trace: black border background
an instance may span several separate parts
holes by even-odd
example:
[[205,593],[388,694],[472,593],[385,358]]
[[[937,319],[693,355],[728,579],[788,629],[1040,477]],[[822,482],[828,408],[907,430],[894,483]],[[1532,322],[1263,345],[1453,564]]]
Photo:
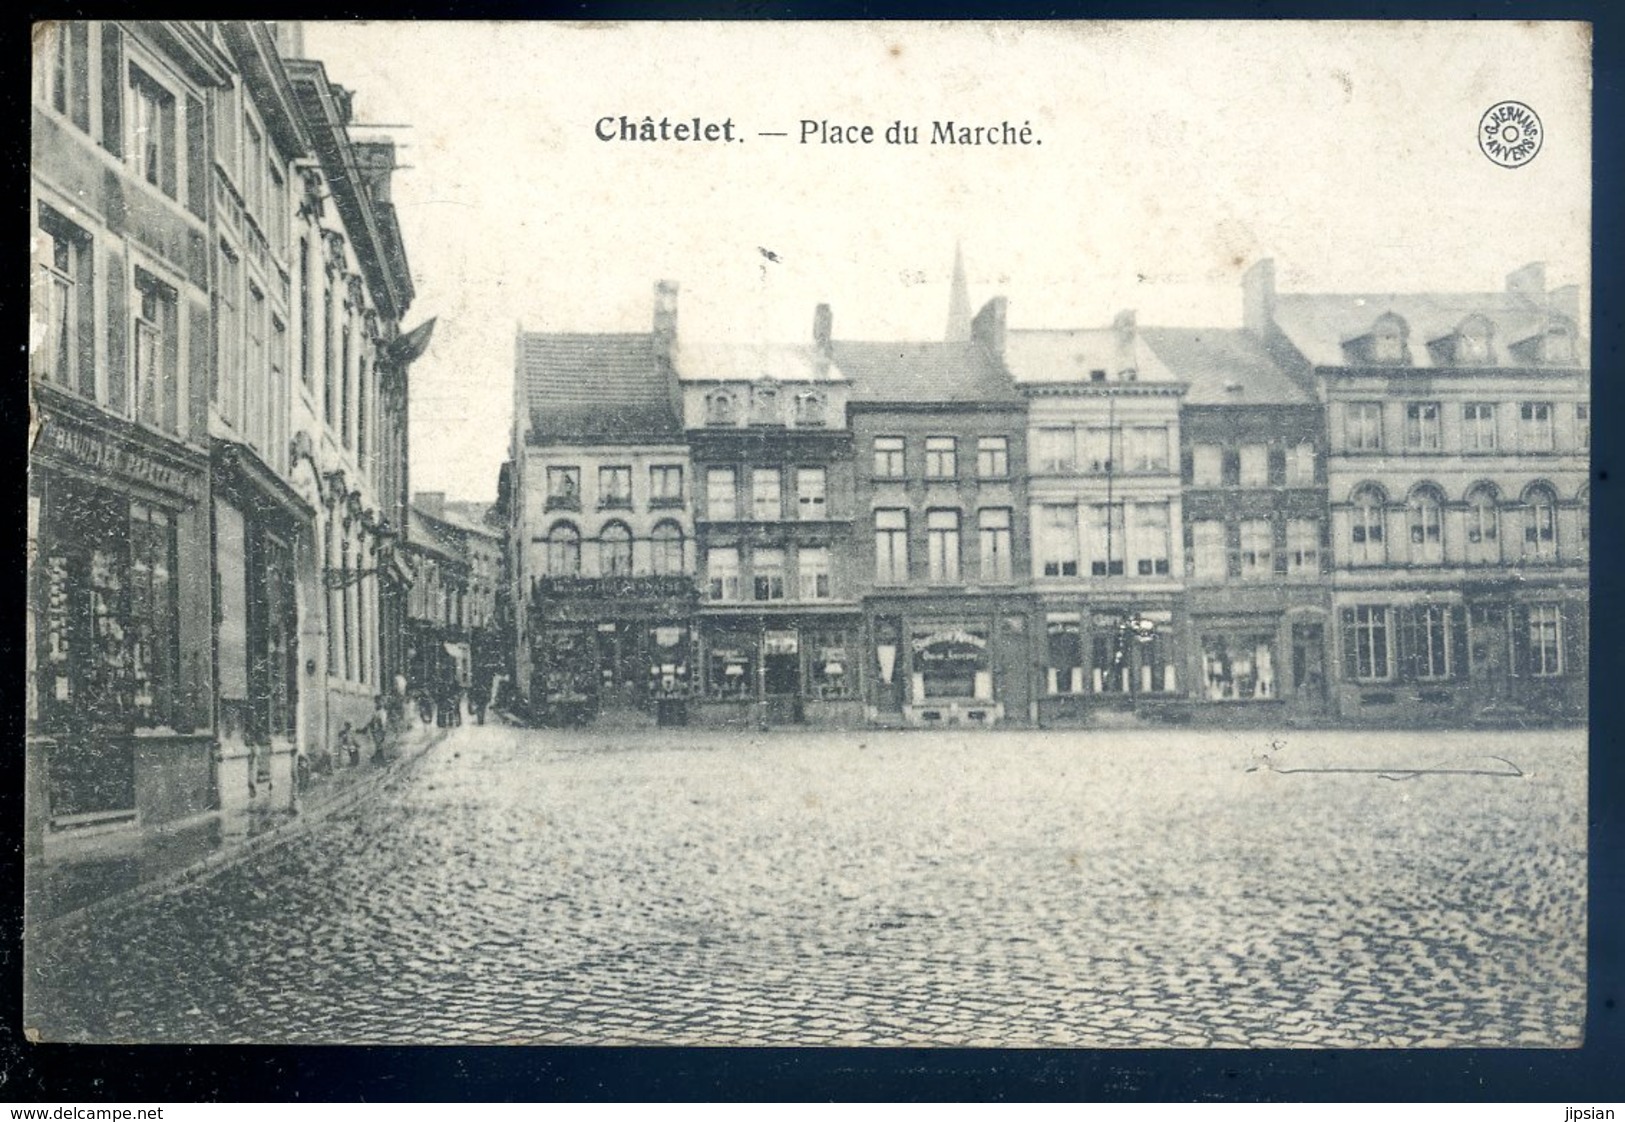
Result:
[[[684,0],[655,12],[633,0],[536,5],[508,0],[372,0],[319,9],[306,0],[267,13],[279,18],[474,19],[840,19],[1275,18],[1584,20],[1594,24],[1594,118],[1592,359],[1594,386],[1593,534],[1589,985],[1586,1045],[1576,1050],[1309,1051],[563,1048],[412,1048],[32,1045],[21,1037],[23,715],[13,690],[24,678],[20,612],[0,634],[8,702],[0,707],[0,842],[6,855],[0,959],[4,1024],[0,1028],[0,1100],[21,1103],[263,1101],[1487,1101],[1618,1102],[1625,1098],[1625,1041],[1622,1037],[1622,909],[1621,764],[1625,749],[1621,680],[1625,662],[1606,621],[1620,619],[1619,577],[1609,563],[1623,553],[1613,425],[1625,423],[1618,384],[1621,362],[1621,179],[1622,5],[1593,2],[1423,0],[1419,2],[1218,0],[1053,4],[1024,0],[843,0],[823,3]],[[0,20],[2,117],[13,125],[2,150],[7,197],[15,199],[16,267],[5,278],[16,365],[7,386],[0,457],[15,488],[0,524],[9,538],[6,556],[21,558],[25,523],[27,390],[24,364],[28,294],[21,266],[28,190],[29,21],[44,18],[126,18],[148,15],[128,0],[84,4],[31,0],[24,15]],[[238,13],[173,2],[161,14],[168,18],[238,18]],[[1540,214],[1508,214],[1508,223],[1540,222]]]

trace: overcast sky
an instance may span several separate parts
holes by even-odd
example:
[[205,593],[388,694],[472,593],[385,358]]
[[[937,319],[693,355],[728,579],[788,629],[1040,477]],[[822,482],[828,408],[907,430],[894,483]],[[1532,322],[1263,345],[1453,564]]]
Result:
[[[1096,326],[1133,307],[1143,324],[1237,326],[1240,272],[1260,257],[1274,256],[1282,291],[1497,290],[1515,267],[1544,259],[1550,284],[1589,283],[1589,40],[1575,25],[1464,22],[1423,24],[1114,24],[1040,25],[307,23],[306,51],[354,93],[357,121],[412,126],[385,132],[403,145],[394,194],[418,295],[404,326],[439,317],[433,345],[412,371],[413,488],[488,501],[508,445],[515,331],[647,331],[655,279],[680,283],[680,331],[689,339],[798,340],[809,338],[814,304],[832,303],[836,337],[934,339],[944,332],[954,245],[962,242],[973,304],[1006,294],[1012,327]],[[1480,115],[1504,98],[1532,105],[1547,130],[1539,156],[1518,170],[1494,166],[1476,147]],[[731,120],[744,143],[603,143],[593,129],[601,116]],[[1041,146],[962,148],[930,145],[931,121],[1030,124]],[[798,144],[801,119],[875,126],[873,145]],[[897,119],[922,128],[919,146],[885,145],[884,128]]]

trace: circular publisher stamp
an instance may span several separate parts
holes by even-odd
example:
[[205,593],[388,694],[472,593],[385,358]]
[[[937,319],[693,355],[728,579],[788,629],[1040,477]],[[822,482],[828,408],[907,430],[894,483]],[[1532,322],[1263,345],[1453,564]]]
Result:
[[1478,133],[1479,144],[1486,157],[1499,166],[1509,168],[1521,167],[1533,160],[1540,150],[1544,139],[1544,129],[1539,117],[1530,107],[1518,101],[1506,100],[1491,106],[1481,118]]

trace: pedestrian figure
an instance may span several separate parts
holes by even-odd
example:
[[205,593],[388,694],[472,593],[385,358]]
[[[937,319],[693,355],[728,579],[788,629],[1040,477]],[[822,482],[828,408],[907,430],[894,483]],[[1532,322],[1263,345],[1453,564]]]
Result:
[[350,766],[358,766],[360,757],[360,746],[352,730],[351,722],[345,722],[342,726],[339,738],[340,747],[344,750]]
[[383,763],[386,757],[386,746],[388,738],[390,723],[384,695],[380,694],[375,697],[375,707],[372,717],[365,730],[370,733],[374,742],[375,750],[372,758],[375,763]]

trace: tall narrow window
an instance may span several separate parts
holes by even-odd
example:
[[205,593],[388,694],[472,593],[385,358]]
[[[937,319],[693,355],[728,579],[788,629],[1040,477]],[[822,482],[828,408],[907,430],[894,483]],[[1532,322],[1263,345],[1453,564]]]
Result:
[[1441,449],[1440,408],[1437,402],[1410,402],[1405,405],[1405,448],[1409,451],[1432,452]]
[[1135,427],[1128,431],[1127,457],[1129,470],[1137,472],[1158,473],[1165,472],[1169,469],[1168,438],[1168,428],[1160,427]]
[[650,504],[654,507],[680,506],[683,501],[683,469],[681,465],[655,465],[650,467]]
[[179,386],[177,297],[175,290],[138,267],[135,271],[137,313],[133,319],[136,417],[140,420],[173,432],[178,431]]
[[989,508],[978,511],[980,555],[980,576],[983,581],[1006,581],[1011,579],[1013,571],[1012,561],[1011,510],[1004,508]]
[[338,373],[340,390],[340,426],[342,443],[347,448],[353,447],[352,394],[353,379],[352,374],[352,322],[347,310],[340,324],[341,338],[341,359]]
[[875,530],[876,582],[883,584],[899,584],[908,582],[907,512],[902,510],[883,510],[875,510]]
[[241,264],[234,250],[222,241],[219,256],[219,276],[217,285],[218,313],[219,364],[215,385],[215,401],[222,417],[234,427],[242,423],[243,351],[244,326],[242,313],[243,285]]
[[1122,576],[1125,571],[1124,555],[1127,551],[1124,504],[1119,503],[1094,505],[1090,509],[1089,539],[1090,573],[1094,576]]
[[1551,451],[1554,446],[1552,416],[1553,410],[1550,403],[1526,403],[1520,405],[1520,451]]
[[778,468],[758,468],[752,470],[752,516],[755,521],[779,521],[782,517],[782,475]]
[[1228,573],[1225,523],[1218,520],[1200,520],[1192,522],[1193,579],[1204,581],[1223,581]]
[[951,582],[960,580],[960,512],[956,510],[932,510],[927,513],[928,563],[929,579],[936,582]]
[[1528,620],[1529,671],[1532,675],[1538,677],[1557,676],[1563,674],[1562,646],[1562,618],[1560,606],[1556,604],[1538,604],[1528,607]]
[[928,436],[926,440],[926,477],[933,479],[950,479],[957,476],[957,438],[950,436]]
[[246,320],[245,384],[245,405],[243,415],[244,434],[251,445],[263,453],[265,449],[265,425],[267,418],[267,352],[265,336],[267,324],[267,311],[266,298],[257,286],[251,283],[248,289],[248,306]]
[[600,467],[598,483],[599,490],[598,505],[600,509],[630,509],[632,505],[631,480],[631,466],[617,465]]
[[602,527],[599,534],[600,575],[610,577],[627,577],[633,574],[633,542],[631,530],[622,522],[609,522]]
[[1035,441],[1035,457],[1039,472],[1055,474],[1069,474],[1075,472],[1077,466],[1076,431],[1070,428],[1042,428],[1037,431]]
[[1575,407],[1576,429],[1576,447],[1581,450],[1589,450],[1591,446],[1591,430],[1590,411],[1588,403],[1578,403]]
[[581,574],[581,537],[576,528],[569,523],[556,523],[550,530],[547,539],[547,574],[552,577],[575,577]]
[[298,247],[299,293],[300,307],[299,351],[298,358],[301,382],[307,390],[314,390],[313,365],[310,349],[311,335],[317,312],[312,302],[312,288],[310,279],[309,240],[301,236]]
[[710,600],[717,601],[734,601],[740,598],[740,564],[738,548],[710,548],[706,554],[708,594]]
[[1269,481],[1268,472],[1268,447],[1263,444],[1245,444],[1239,448],[1239,482],[1241,486],[1254,488],[1267,486]]
[[801,547],[798,553],[798,597],[805,600],[819,600],[831,598],[831,567],[830,550],[826,547],[809,547]]
[[1346,405],[1345,444],[1350,451],[1377,451],[1382,449],[1382,405],[1378,402],[1351,402]]
[[1444,558],[1442,514],[1442,498],[1434,489],[1423,487],[1412,493],[1407,510],[1410,541],[1410,559],[1413,564],[1436,565],[1442,563]]
[[1451,608],[1440,605],[1422,605],[1397,610],[1398,660],[1402,675],[1424,681],[1445,679],[1451,676],[1452,662],[1450,648]]
[[1287,522],[1286,532],[1287,556],[1287,572],[1296,577],[1314,576],[1320,572],[1319,552],[1321,532],[1319,519],[1292,519]]
[[732,521],[738,519],[736,475],[732,468],[709,468],[706,476],[707,516],[712,521]]
[[1500,561],[1498,496],[1490,485],[1480,485],[1473,488],[1467,496],[1466,527],[1466,558],[1470,564],[1496,563]]
[[878,478],[902,478],[906,475],[905,456],[905,438],[900,436],[876,436],[873,442],[873,475]]
[[753,599],[757,601],[770,601],[786,599],[785,564],[785,555],[782,549],[756,549],[752,557],[752,585]]
[[1556,534],[1556,500],[1552,492],[1546,487],[1537,485],[1529,488],[1524,495],[1524,557],[1545,560],[1555,559],[1557,549]]
[[580,468],[575,466],[549,466],[546,470],[546,480],[547,490],[544,509],[580,510]]
[[273,315],[271,319],[271,341],[269,385],[271,397],[268,409],[267,434],[271,465],[279,471],[285,471],[287,466],[289,385],[287,373],[288,353],[288,334],[286,325],[280,317]]
[[1300,442],[1288,451],[1286,460],[1285,483],[1289,486],[1311,486],[1315,483],[1316,473],[1316,452],[1313,442]]
[[334,339],[337,329],[333,307],[331,286],[326,284],[323,289],[322,318],[320,325],[323,338],[323,360],[324,378],[323,411],[324,421],[330,430],[335,425],[338,400]]
[[1079,553],[1078,508],[1072,505],[1046,505],[1039,508],[1038,555],[1042,568],[1042,575],[1052,577],[1063,576],[1074,577],[1079,574]]
[[1382,495],[1373,488],[1365,487],[1356,491],[1351,501],[1351,557],[1354,562],[1368,564],[1380,563],[1386,560],[1386,552],[1384,526],[1385,509]]
[[654,527],[651,540],[651,568],[654,575],[669,576],[680,575],[685,571],[684,550],[684,535],[681,526],[671,521],[662,521]]
[[1349,669],[1353,678],[1366,680],[1387,680],[1391,675],[1389,649],[1389,609],[1384,606],[1362,605],[1345,612],[1344,625],[1353,641],[1346,643],[1353,658]]
[[796,492],[799,515],[801,521],[819,521],[827,518],[826,505],[826,472],[823,467],[796,469]]
[[91,246],[88,234],[43,204],[40,208],[40,225],[45,244],[39,262],[40,297],[44,304],[45,337],[33,357],[33,373],[91,398],[95,398],[94,327]]
[[1129,553],[1134,562],[1136,574],[1143,576],[1165,576],[1169,574],[1169,541],[1170,509],[1168,503],[1142,503],[1134,505],[1133,512],[1132,538],[1129,544]]
[[131,105],[129,154],[134,174],[173,198],[177,192],[176,108],[174,96],[138,67],[130,66],[129,78]]
[[1093,473],[1106,473],[1118,470],[1116,462],[1116,446],[1118,442],[1115,429],[1104,427],[1086,429],[1083,434],[1083,458],[1088,470]]
[[981,479],[1001,479],[1009,476],[1008,438],[1001,436],[984,436],[977,439],[977,474]]
[[1471,403],[1463,406],[1463,452],[1493,452],[1497,447],[1495,405],[1488,403]]
[[1239,522],[1239,532],[1241,575],[1248,580],[1268,580],[1273,574],[1273,527],[1268,519],[1248,519]]
[[47,39],[43,39],[44,98],[52,109],[67,116],[82,130],[89,131],[89,25],[84,21],[60,21]]

